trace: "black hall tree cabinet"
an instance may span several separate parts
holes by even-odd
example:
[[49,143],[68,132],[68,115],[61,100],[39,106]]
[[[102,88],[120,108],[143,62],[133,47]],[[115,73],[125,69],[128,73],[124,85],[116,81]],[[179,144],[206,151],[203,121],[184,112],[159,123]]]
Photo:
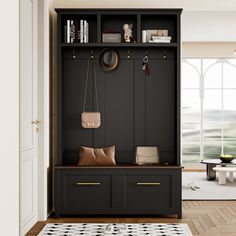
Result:
[[[58,86],[57,143],[58,155],[54,164],[54,203],[56,216],[99,215],[175,215],[182,218],[181,201],[181,184],[182,168],[180,164],[180,49],[181,45],[180,32],[180,20],[182,9],[56,9],[57,13],[58,59]],[[83,109],[83,99],[85,86],[86,70],[88,60],[92,55],[91,63],[95,63],[97,79],[97,85],[99,101],[99,112],[101,112],[101,127],[97,129],[84,129],[81,125],[80,116]],[[80,146],[95,147],[105,147],[116,145],[116,158],[117,166],[94,166],[88,167],[77,166]],[[64,35],[67,20],[80,21],[81,19],[87,21],[89,25],[89,43],[81,43],[77,41],[72,43],[66,43]],[[160,151],[160,164],[148,166],[138,166],[134,164],[135,158],[135,150],[137,146],[157,146]],[[113,31],[123,33],[123,27],[124,23],[133,24],[133,43],[102,43],[102,32]],[[118,68],[112,72],[105,72],[100,68],[99,57],[102,51],[107,48],[116,49],[120,59]],[[167,29],[171,39],[170,43],[142,43],[142,30],[148,29]],[[88,110],[94,110],[96,105],[93,90],[94,84],[91,72],[90,75],[87,96],[87,104]],[[150,75],[146,76],[142,68],[142,60],[145,55],[149,56]]]

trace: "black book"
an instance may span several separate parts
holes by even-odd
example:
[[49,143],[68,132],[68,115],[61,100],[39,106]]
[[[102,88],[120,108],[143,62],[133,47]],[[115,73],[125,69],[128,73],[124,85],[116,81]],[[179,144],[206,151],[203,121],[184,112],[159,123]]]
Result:
[[67,25],[64,25],[64,43],[67,43]]

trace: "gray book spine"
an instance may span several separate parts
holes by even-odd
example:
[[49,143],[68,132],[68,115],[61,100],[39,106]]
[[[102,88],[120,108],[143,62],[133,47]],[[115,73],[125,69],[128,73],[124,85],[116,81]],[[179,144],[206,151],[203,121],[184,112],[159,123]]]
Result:
[[84,36],[83,38],[84,34],[84,29],[83,20],[80,20],[80,43],[83,43],[84,41]]
[[89,25],[87,21],[86,28],[87,28],[86,31],[87,39],[87,43],[89,43]]
[[84,20],[84,29],[83,33],[84,39],[84,43],[87,43],[87,22],[88,21]]

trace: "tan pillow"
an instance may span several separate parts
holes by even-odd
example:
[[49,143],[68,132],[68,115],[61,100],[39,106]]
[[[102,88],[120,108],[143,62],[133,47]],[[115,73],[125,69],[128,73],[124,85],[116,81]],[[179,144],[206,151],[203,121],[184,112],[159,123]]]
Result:
[[94,148],[84,147],[80,147],[80,158],[78,164],[79,165],[83,166],[86,165],[116,165],[115,158],[115,146],[110,146],[112,147],[102,148]]

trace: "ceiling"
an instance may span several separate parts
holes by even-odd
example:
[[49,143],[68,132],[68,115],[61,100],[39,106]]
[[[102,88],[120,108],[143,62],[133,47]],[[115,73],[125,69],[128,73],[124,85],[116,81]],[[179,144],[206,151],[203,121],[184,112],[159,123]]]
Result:
[[118,0],[120,1],[112,0],[58,0],[54,0],[54,6],[58,8],[74,7],[103,8],[182,8],[186,11],[236,11],[236,0],[128,0],[130,1],[124,0]]

